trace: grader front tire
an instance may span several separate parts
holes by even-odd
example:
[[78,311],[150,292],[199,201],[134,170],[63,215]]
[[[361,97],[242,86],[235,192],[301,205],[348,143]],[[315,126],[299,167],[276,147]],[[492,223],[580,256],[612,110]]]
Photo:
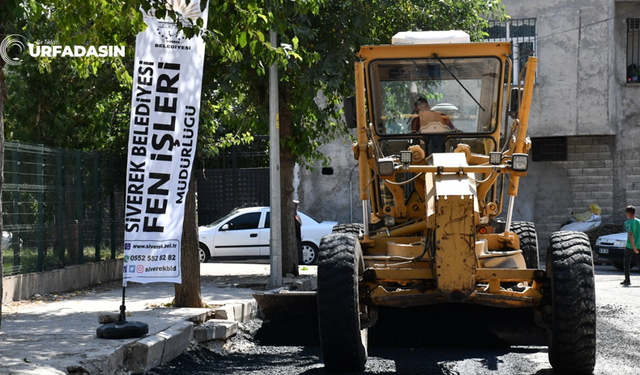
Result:
[[596,315],[595,284],[592,254],[588,238],[585,233],[579,232],[562,231],[553,233],[550,238],[550,244],[547,260],[547,272],[551,273],[552,313],[551,338],[549,348],[549,360],[555,372],[574,375],[581,375],[592,374],[595,366],[596,344]]
[[318,318],[323,359],[327,370],[336,372],[359,371],[363,370],[367,359],[367,328],[361,329],[358,281],[363,270],[362,252],[358,240],[355,236],[344,233],[336,233],[324,236],[320,244],[317,277]]

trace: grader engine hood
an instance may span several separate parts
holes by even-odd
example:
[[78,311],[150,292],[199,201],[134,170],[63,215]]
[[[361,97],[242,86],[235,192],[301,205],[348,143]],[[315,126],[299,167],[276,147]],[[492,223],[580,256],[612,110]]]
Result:
[[[473,173],[466,173],[461,171],[457,173],[431,173],[426,176],[426,191],[428,227],[435,229],[435,251],[432,255],[432,270],[437,287],[441,294],[450,302],[464,302],[474,290],[476,283],[476,270],[477,264],[475,248],[475,226],[479,219],[475,177]],[[437,167],[462,167],[467,166],[465,155],[461,153],[449,153],[445,154],[433,154],[433,165]]]

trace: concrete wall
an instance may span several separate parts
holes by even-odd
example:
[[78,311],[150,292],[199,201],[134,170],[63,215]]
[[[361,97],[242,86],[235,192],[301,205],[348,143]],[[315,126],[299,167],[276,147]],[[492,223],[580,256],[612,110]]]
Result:
[[563,135],[617,135],[617,128],[609,120],[609,78],[613,73],[613,67],[610,63],[611,45],[610,22],[599,22],[610,18],[609,0],[565,1],[542,0],[534,2],[526,2],[515,0],[504,0],[505,9],[512,19],[536,18],[537,35],[538,76],[531,109],[529,134],[533,137]]
[[114,281],[122,279],[123,258],[120,259],[108,260],[100,262],[69,266],[62,269],[44,272],[22,274],[13,276],[3,277],[2,280],[3,291],[2,302],[5,303],[29,298],[36,294],[40,294],[59,293],[71,291],[97,284]]
[[[354,158],[351,141],[348,135],[344,138],[322,146],[322,151],[331,157],[330,167],[334,170],[332,175],[322,175],[319,167],[313,171],[300,168],[300,176],[296,179],[297,183],[297,195],[300,200],[300,209],[321,220],[328,220],[337,221],[341,223],[362,222],[362,207],[359,194],[359,184],[357,162]],[[351,130],[351,135],[355,136],[355,131]]]

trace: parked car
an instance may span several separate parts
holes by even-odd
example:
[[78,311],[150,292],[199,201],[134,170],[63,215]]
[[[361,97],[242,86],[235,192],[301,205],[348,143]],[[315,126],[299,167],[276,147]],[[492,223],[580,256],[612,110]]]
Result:
[[[205,262],[211,259],[270,259],[270,207],[253,207],[248,208],[237,209],[220,219],[208,225],[199,227],[199,254],[200,262]],[[302,258],[298,260],[300,264],[313,264],[317,263],[319,243],[322,237],[330,233],[337,222],[329,221],[319,222],[303,212],[298,211],[302,224],[301,228],[302,240]]]
[[[628,235],[625,231],[622,233],[618,233],[601,236],[596,240],[595,248],[599,258],[610,261],[617,270],[624,270],[624,256]],[[631,262],[631,269],[634,265],[634,262]],[[640,269],[640,265],[637,265]]]

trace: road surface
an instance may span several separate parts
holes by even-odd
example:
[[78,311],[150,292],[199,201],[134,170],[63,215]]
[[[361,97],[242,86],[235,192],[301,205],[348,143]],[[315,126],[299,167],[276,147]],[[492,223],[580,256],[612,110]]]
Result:
[[[512,374],[543,375],[554,374],[548,362],[546,347],[509,347],[489,333],[477,328],[470,320],[464,322],[451,317],[436,316],[419,310],[403,311],[404,318],[395,315],[395,311],[382,313],[377,325],[370,330],[369,358],[364,374],[404,374],[481,375]],[[255,321],[243,326],[244,330],[226,344],[216,343],[191,349],[172,361],[147,373],[157,375],[184,374],[325,374],[320,351],[315,317],[303,317],[285,327],[272,327],[267,323]],[[609,265],[597,265],[596,269],[597,327],[597,359],[595,375],[640,375],[640,273],[632,273],[632,285],[626,287],[619,284],[624,275]]]

